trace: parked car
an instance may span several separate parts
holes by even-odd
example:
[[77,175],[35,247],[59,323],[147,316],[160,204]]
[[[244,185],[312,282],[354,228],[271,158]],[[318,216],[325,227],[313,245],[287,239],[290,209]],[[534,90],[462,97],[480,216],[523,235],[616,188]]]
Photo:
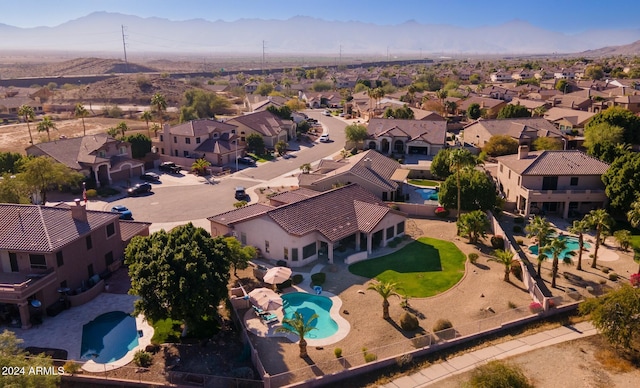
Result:
[[325,116],[331,116],[331,112],[327,110],[326,110],[321,113]]
[[255,166],[256,164],[256,162],[251,157],[245,156],[243,157],[239,157],[237,160],[239,164],[247,165],[251,166]]
[[176,173],[176,174],[181,172],[181,167],[177,165],[173,162],[164,162],[159,166],[159,170],[165,172],[172,173]]
[[157,174],[153,172],[144,172],[140,177],[141,180],[146,181],[153,182],[157,182],[160,180],[160,176]]
[[134,196],[142,194],[151,192],[152,188],[152,186],[148,183],[139,183],[128,189],[128,195],[130,196]]
[[319,137],[319,141],[322,142],[328,142],[330,141],[329,134],[323,134]]
[[122,205],[117,205],[111,208],[112,213],[113,212],[121,214],[120,215],[120,219],[130,220],[133,219],[132,214],[132,212],[126,207]]
[[244,187],[243,187],[240,186],[235,188],[235,199],[240,200],[246,200],[247,195]]

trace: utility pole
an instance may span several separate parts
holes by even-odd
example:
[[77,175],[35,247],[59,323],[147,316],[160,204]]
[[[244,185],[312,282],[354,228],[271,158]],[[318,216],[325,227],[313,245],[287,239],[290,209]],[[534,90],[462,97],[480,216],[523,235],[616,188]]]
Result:
[[125,72],[129,73],[127,72],[129,71],[128,67],[127,55],[126,48],[126,43],[125,38],[126,36],[124,32],[125,28],[125,26],[123,25],[121,25],[122,36],[123,44],[124,55],[125,67]]

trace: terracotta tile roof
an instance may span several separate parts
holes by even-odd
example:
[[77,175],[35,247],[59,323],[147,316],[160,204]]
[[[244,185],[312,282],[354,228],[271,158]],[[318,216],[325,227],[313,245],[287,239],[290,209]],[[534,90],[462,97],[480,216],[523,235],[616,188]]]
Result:
[[[275,201],[284,204],[288,204],[296,202],[321,194],[320,192],[304,188],[300,188],[295,190],[285,192],[274,196],[270,198],[271,201]],[[308,174],[300,174],[303,175],[310,175]]]
[[530,152],[527,157],[519,160],[517,155],[510,155],[498,157],[498,161],[520,175],[555,176],[567,176],[602,175],[608,170],[609,165],[582,152],[577,150],[565,150],[563,151],[552,151]]
[[[505,101],[497,99],[477,96],[474,96],[458,103],[458,109],[462,111],[466,111],[469,107],[471,105],[475,103],[486,109],[490,109],[505,103]],[[502,92],[506,92],[506,88]]]
[[570,122],[574,125],[582,124],[583,125],[595,115],[595,113],[565,108],[556,107],[552,107],[544,113],[544,118],[550,121],[555,121],[559,120],[564,119]]
[[135,236],[143,234],[146,229],[146,234],[148,234],[149,228],[152,223],[135,221],[120,220],[119,222],[120,226],[121,240],[127,242]]
[[420,140],[435,145],[444,145],[446,136],[446,121],[411,120],[395,119],[388,119],[374,118],[369,121],[367,128],[368,135],[374,138],[383,136],[406,137],[408,141]]
[[80,170],[84,168],[84,165],[91,165],[97,162],[110,162],[108,157],[100,157],[98,151],[103,148],[108,144],[113,145],[118,148],[122,142],[111,137],[105,134],[96,134],[75,138],[61,139],[50,142],[41,143],[33,145],[27,148],[27,154],[48,155],[57,161],[75,170]]
[[553,124],[544,118],[534,117],[530,118],[491,119],[489,120],[481,119],[464,127],[465,130],[473,126],[479,126],[485,129],[490,135],[508,135],[516,139],[520,139],[524,137],[529,137],[525,134],[533,132],[538,137],[561,137],[561,132]]
[[277,136],[280,132],[285,131],[292,125],[292,121],[287,120],[283,120],[270,112],[265,110],[248,114],[246,115],[236,117],[227,121],[230,124],[240,123],[254,130],[264,136],[272,137],[273,136]]
[[87,222],[83,222],[73,219],[71,209],[63,206],[57,207],[34,205],[0,204],[0,217],[3,221],[0,225],[0,250],[39,252],[54,252],[69,243],[87,234],[92,230],[114,221],[117,222],[119,215],[111,212],[87,211]]
[[[220,137],[216,138],[208,138],[201,143],[195,150],[199,152],[206,152],[219,154],[223,154],[231,152],[236,151],[236,147],[235,140],[238,137],[235,135],[231,135],[228,133],[222,133]],[[244,148],[241,144],[239,149],[241,152]]]
[[231,225],[237,222],[246,220],[254,217],[259,216],[264,214],[270,210],[274,209],[275,207],[260,203],[256,203],[226,212],[207,218],[208,220],[224,225]]
[[238,127],[230,124],[208,119],[201,119],[199,120],[194,120],[174,126],[169,129],[170,134],[175,135],[188,136],[192,137],[201,136],[207,136],[214,132],[230,132]]

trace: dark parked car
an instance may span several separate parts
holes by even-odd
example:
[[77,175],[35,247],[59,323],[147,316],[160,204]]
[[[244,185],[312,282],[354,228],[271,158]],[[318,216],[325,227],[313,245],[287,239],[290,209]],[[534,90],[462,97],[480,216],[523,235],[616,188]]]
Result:
[[159,166],[159,170],[162,171],[170,173],[180,173],[181,171],[181,167],[177,165],[173,162],[164,162]]
[[153,172],[146,172],[140,176],[140,179],[144,181],[157,182],[161,179],[160,178],[159,175]]
[[126,207],[122,205],[117,205],[113,207],[112,207],[111,211],[120,214],[120,219],[130,220],[133,219],[132,214],[132,212]]
[[130,196],[134,196],[142,194],[151,192],[152,188],[152,186],[148,183],[140,183],[128,189],[128,195]]
[[239,157],[237,160],[239,164],[247,165],[251,166],[255,166],[256,164],[256,162],[251,158],[246,156],[244,157]]
[[235,199],[240,200],[246,200],[247,196],[246,192],[244,187],[236,187],[235,190]]

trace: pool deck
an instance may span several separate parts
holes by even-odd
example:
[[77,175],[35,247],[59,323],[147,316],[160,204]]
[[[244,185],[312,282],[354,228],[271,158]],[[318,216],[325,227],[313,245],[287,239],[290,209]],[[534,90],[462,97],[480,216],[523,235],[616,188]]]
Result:
[[[48,348],[63,349],[68,352],[68,359],[76,361],[81,364],[85,361],[81,360],[81,347],[83,326],[100,315],[113,311],[122,311],[126,313],[133,313],[134,295],[102,293],[88,303],[64,311],[54,317],[45,317],[44,322],[27,330],[19,329],[11,329],[18,337],[24,341],[22,345],[26,347],[31,346]],[[103,372],[121,367],[132,361],[134,353],[139,349],[143,349],[148,345],[153,334],[153,330],[142,316],[137,316],[136,320],[137,330],[142,330],[143,336],[138,339],[139,343],[137,347],[130,351],[121,359],[112,363],[104,364],[87,361],[82,368],[89,372]]]

